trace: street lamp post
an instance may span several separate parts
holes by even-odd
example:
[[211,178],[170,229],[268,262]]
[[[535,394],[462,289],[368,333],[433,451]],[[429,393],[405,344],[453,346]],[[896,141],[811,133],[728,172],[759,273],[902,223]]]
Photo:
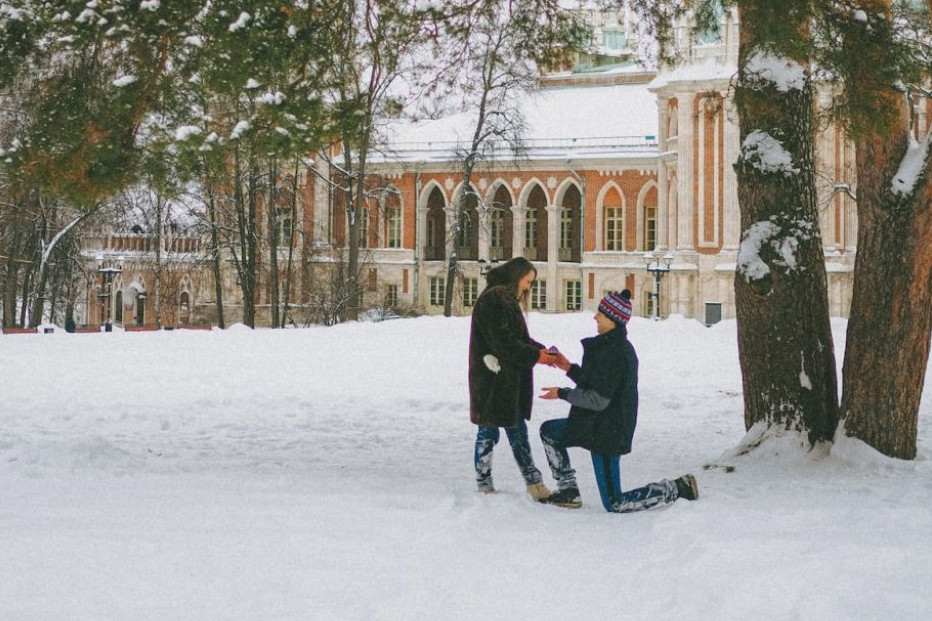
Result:
[[654,291],[650,294],[653,300],[652,309],[652,315],[654,320],[659,320],[660,292],[660,286],[662,277],[670,271],[674,258],[673,254],[669,252],[662,256],[658,251],[645,253],[644,258],[646,269],[649,272],[654,274]]

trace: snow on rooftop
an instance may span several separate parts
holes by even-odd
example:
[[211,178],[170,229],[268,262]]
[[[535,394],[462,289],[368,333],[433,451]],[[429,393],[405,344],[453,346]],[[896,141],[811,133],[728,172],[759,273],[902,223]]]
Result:
[[648,90],[646,84],[625,84],[623,85],[567,87],[547,89],[535,94],[525,111],[531,131],[529,138],[594,138],[608,136],[656,136],[658,124],[656,96]]
[[[549,87],[525,96],[521,105],[527,127],[523,138],[531,156],[537,159],[572,157],[617,157],[622,154],[646,155],[655,151],[658,124],[656,96],[648,90],[648,84],[633,84],[560,87]],[[474,129],[475,117],[471,110],[436,120],[394,122],[385,127],[388,141],[386,160],[412,161],[449,159],[457,150],[468,144]]]
[[734,63],[723,62],[720,58],[709,56],[698,62],[687,63],[671,70],[662,72],[648,85],[651,90],[657,90],[674,83],[693,82],[703,82],[719,80],[728,80],[737,75],[737,67]]

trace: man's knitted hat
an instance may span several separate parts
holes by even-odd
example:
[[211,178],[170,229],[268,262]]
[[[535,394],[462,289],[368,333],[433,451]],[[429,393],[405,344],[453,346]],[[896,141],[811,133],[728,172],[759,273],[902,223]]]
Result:
[[598,311],[616,323],[622,325],[626,324],[630,320],[632,313],[632,307],[631,302],[620,294],[610,293],[599,302]]

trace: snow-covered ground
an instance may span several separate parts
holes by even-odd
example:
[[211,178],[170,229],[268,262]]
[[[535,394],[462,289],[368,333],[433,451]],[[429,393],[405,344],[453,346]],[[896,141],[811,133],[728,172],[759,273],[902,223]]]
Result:
[[[640,420],[632,454],[621,460],[625,488],[693,471],[699,480],[701,499],[650,512],[616,516],[601,509],[586,452],[572,448],[585,506],[575,511],[539,505],[529,500],[505,441],[496,449],[495,476],[500,493],[488,496],[474,492],[472,460],[474,429],[468,421],[466,379],[468,319],[423,318],[279,332],[233,327],[227,331],[0,336],[0,612],[2,621],[113,620],[285,620],[668,619],[682,620],[859,619],[925,620],[932,618],[932,400],[927,390],[921,413],[919,455],[912,463],[887,459],[855,441],[840,442],[829,455],[805,453],[793,435],[771,440],[749,456],[733,455],[744,434],[734,321],[707,327],[678,316],[661,322],[634,318],[629,329],[641,361]],[[579,339],[595,332],[591,314],[530,314],[531,335],[579,359]],[[536,460],[551,482],[537,433],[541,421],[566,415],[566,403],[538,400],[530,427]],[[536,386],[567,385],[558,369],[537,369]],[[845,322],[835,321],[836,345],[842,351]]]

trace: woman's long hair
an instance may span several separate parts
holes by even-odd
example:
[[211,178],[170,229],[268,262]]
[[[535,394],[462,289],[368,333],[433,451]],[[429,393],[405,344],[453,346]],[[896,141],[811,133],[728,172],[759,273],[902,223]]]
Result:
[[487,275],[486,281],[488,287],[497,286],[503,286],[511,290],[518,299],[520,305],[527,311],[529,303],[529,293],[525,292],[519,295],[518,290],[518,286],[521,280],[530,272],[534,272],[536,280],[537,270],[531,262],[527,259],[519,256],[512,259],[501,265],[490,270]]

